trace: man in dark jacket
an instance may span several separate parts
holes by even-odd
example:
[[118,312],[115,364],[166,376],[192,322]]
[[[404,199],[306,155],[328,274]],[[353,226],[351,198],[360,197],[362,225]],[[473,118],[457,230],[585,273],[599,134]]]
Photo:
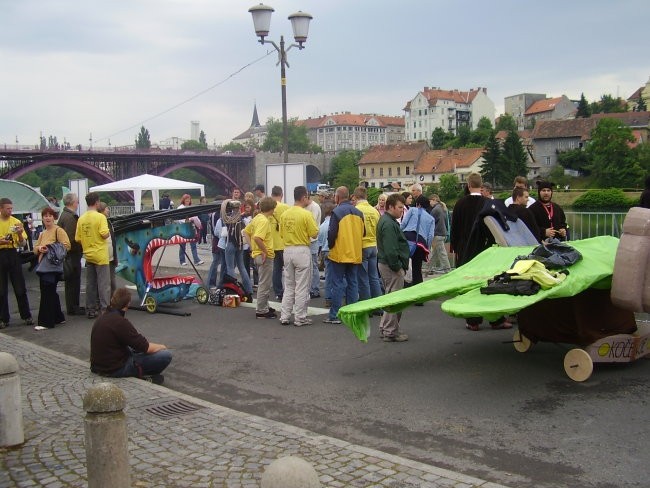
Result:
[[[398,192],[388,196],[385,207],[385,213],[381,216],[377,225],[378,266],[386,294],[404,288],[404,277],[409,265],[410,252],[408,243],[401,229],[397,219],[402,217],[404,210],[404,199]],[[396,314],[385,312],[380,321],[380,332],[384,342],[404,342],[408,340],[408,335],[400,332],[399,325],[401,313]]]
[[533,215],[540,230],[540,236],[541,240],[548,238],[555,238],[562,241],[567,240],[567,225],[565,213],[559,205],[551,201],[553,194],[553,183],[546,181],[537,182],[539,199],[528,208]]
[[125,315],[131,300],[131,295],[129,290],[125,288],[118,288],[112,296],[109,308],[95,321],[91,333],[91,349],[90,356],[92,372],[105,376],[116,377],[135,377],[162,384],[164,378],[161,373],[171,363],[172,355],[165,345],[149,342],[143,335],[139,333]]
[[[486,202],[490,202],[481,193],[482,177],[477,173],[470,173],[467,178],[468,194],[460,198],[455,205],[452,215],[451,230],[451,246],[456,255],[456,264],[457,268],[472,260],[476,256],[491,245],[491,241],[481,236],[474,227],[480,225],[478,218]],[[473,331],[478,331],[483,320],[482,317],[467,317],[466,322],[466,328]],[[492,329],[507,329],[512,328],[512,324],[507,321],[504,316],[491,323]],[[480,237],[474,241],[470,240],[474,230],[474,236],[479,235]]]
[[66,310],[68,315],[85,315],[85,309],[80,306],[81,261],[83,251],[80,243],[75,240],[77,224],[79,217],[76,213],[79,205],[79,201],[78,196],[74,193],[67,193],[63,198],[64,209],[62,211],[57,224],[66,231],[71,244],[71,248],[68,252],[65,259],[64,264],[65,296]]
[[512,199],[513,203],[508,206],[508,209],[521,220],[528,228],[536,239],[540,242],[541,233],[534,217],[527,205],[529,198],[529,194],[528,190],[519,187],[515,187],[512,192]]

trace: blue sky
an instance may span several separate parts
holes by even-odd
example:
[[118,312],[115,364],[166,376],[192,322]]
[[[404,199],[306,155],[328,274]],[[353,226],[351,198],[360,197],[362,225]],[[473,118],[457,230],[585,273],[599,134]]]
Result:
[[[255,1],[227,0],[0,0],[0,63],[2,67],[0,99],[0,144],[37,144],[40,132],[74,144],[88,144],[91,131],[95,146],[132,144],[142,122],[150,130],[152,142],[172,137],[189,138],[191,120],[198,120],[210,143],[225,143],[249,127],[255,101],[261,120],[281,117],[280,72],[272,46],[257,43],[248,9]],[[300,9],[314,16],[305,50],[290,50],[287,83],[289,117],[307,118],[341,111],[402,115],[405,104],[425,86],[464,90],[484,86],[501,113],[505,96],[526,92],[578,98],[583,91],[590,102],[605,93],[626,98],[650,78],[647,29],[650,7],[648,0],[572,0],[568,1],[484,0],[429,1],[403,0],[268,0],[275,9],[269,38],[293,40],[288,16]]]

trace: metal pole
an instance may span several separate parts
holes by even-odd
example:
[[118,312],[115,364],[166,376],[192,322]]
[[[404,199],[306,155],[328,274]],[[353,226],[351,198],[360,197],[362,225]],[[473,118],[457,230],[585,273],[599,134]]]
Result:
[[280,54],[281,76],[282,113],[283,133],[283,160],[284,164],[288,164],[288,141],[289,137],[288,132],[287,109],[286,96],[286,54],[283,35],[280,38]]

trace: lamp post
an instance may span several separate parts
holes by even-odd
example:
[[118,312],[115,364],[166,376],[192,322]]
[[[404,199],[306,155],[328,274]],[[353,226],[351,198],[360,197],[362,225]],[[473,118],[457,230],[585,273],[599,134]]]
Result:
[[291,48],[296,47],[300,50],[304,48],[303,44],[307,39],[310,21],[313,17],[309,14],[301,11],[296,12],[287,18],[291,21],[294,38],[297,44],[291,44],[285,51],[285,43],[283,35],[280,38],[280,42],[279,47],[273,40],[265,39],[269,34],[271,18],[274,9],[266,5],[260,4],[250,8],[249,11],[253,18],[255,32],[258,37],[261,44],[270,43],[278,53],[278,62],[281,68],[282,121],[283,125],[283,147],[284,163],[288,164],[288,129],[286,95],[286,67],[289,67],[286,54]]

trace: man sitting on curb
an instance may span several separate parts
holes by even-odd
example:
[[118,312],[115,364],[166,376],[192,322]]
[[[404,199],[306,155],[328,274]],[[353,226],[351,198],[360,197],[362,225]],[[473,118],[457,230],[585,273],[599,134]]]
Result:
[[119,377],[135,377],[159,384],[163,384],[164,378],[161,372],[168,366],[172,359],[172,355],[165,345],[149,342],[144,336],[140,334],[125,316],[131,301],[131,295],[129,290],[125,288],[118,288],[112,296],[107,311],[96,320],[91,331],[91,371],[102,376]]

